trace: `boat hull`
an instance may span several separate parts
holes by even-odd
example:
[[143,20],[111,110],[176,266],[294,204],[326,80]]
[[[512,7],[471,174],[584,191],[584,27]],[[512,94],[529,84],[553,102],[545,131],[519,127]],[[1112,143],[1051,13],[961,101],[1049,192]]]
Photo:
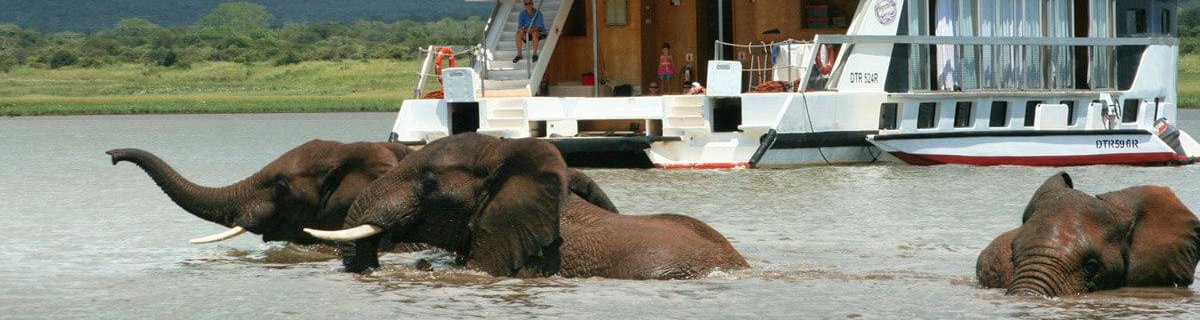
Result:
[[899,159],[913,165],[963,164],[988,166],[997,165],[1046,166],[1117,165],[1149,165],[1182,163],[1191,162],[1189,158],[1176,153],[1152,132],[1144,130],[1030,131],[959,132],[879,135],[868,138],[871,143]]

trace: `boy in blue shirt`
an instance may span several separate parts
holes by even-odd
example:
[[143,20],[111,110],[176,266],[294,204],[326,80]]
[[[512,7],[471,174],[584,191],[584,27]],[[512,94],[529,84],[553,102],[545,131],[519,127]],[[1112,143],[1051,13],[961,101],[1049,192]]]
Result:
[[513,63],[519,62],[523,57],[523,45],[527,39],[532,39],[532,49],[534,52],[532,59],[533,62],[537,62],[539,58],[537,54],[537,50],[541,36],[544,32],[545,28],[541,12],[533,7],[533,0],[524,0],[524,5],[525,9],[520,12],[518,17],[519,19],[516,34],[516,40],[517,56],[513,59]]

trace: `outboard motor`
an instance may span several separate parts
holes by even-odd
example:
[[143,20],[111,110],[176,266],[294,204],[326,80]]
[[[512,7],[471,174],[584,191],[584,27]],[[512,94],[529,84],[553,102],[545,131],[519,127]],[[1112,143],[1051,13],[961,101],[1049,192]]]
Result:
[[1185,154],[1180,141],[1180,131],[1177,126],[1171,123],[1165,118],[1160,118],[1156,120],[1154,125],[1157,130],[1159,137],[1178,154],[1183,155]]
[[1117,111],[1117,106],[1115,100],[1108,94],[1102,94],[1096,102],[1100,102],[1103,106],[1101,110],[1101,114],[1106,128],[1111,130],[1115,128],[1119,123]]

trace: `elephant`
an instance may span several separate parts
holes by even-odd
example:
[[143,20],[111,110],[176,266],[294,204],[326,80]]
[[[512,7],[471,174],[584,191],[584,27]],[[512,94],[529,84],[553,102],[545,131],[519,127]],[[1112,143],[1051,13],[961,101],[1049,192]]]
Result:
[[323,228],[339,228],[344,221],[347,209],[360,192],[374,180],[395,167],[412,150],[402,144],[374,142],[343,143],[334,141],[312,140],[287,152],[244,180],[228,186],[215,188],[199,186],[183,177],[164,161],[150,152],[138,149],[117,149],[106,151],[114,165],[126,160],[142,168],[173,201],[188,212],[202,219],[229,227],[227,231],[209,236],[193,239],[191,243],[209,243],[233,238],[247,231],[262,235],[263,241],[286,241],[298,244],[334,244],[311,236],[301,231],[304,227]]
[[976,266],[976,277],[981,286],[989,288],[1005,288],[1007,294],[1055,297],[1126,287],[1188,286],[1192,283],[1200,253],[1200,221],[1176,196],[1169,188],[1162,186],[1137,186],[1094,196],[1075,190],[1070,176],[1063,172],[1052,176],[1035,191],[1024,212],[1020,226],[999,236],[980,253]]
[[461,265],[496,276],[531,277],[558,275],[566,277],[602,277],[628,279],[676,279],[702,276],[715,269],[738,269],[748,267],[748,263],[724,236],[703,222],[686,216],[669,214],[629,216],[619,214],[597,184],[584,174],[569,168],[553,145],[537,139],[500,139],[473,133],[464,133],[435,141],[405,158],[396,169],[372,183],[352,205],[343,229],[335,231],[305,229],[318,238],[346,242],[341,249],[346,272],[366,272],[379,267],[376,246],[387,231],[395,242],[422,242],[456,253]]

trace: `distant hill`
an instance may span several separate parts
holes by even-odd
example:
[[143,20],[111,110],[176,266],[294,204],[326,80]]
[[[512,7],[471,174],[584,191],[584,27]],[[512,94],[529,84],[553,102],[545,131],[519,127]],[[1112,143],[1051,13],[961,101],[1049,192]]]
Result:
[[[88,32],[110,28],[120,19],[133,17],[146,19],[163,26],[190,25],[201,16],[224,2],[240,2],[232,0],[0,0],[0,24],[15,24],[21,27],[47,32],[71,31]],[[492,3],[469,3],[459,0],[240,0],[264,5],[274,16],[273,24],[282,24],[288,22],[348,22],[358,20],[392,21],[402,19],[408,19],[420,21],[435,20],[447,17],[461,18],[469,16],[485,16],[491,13]]]

